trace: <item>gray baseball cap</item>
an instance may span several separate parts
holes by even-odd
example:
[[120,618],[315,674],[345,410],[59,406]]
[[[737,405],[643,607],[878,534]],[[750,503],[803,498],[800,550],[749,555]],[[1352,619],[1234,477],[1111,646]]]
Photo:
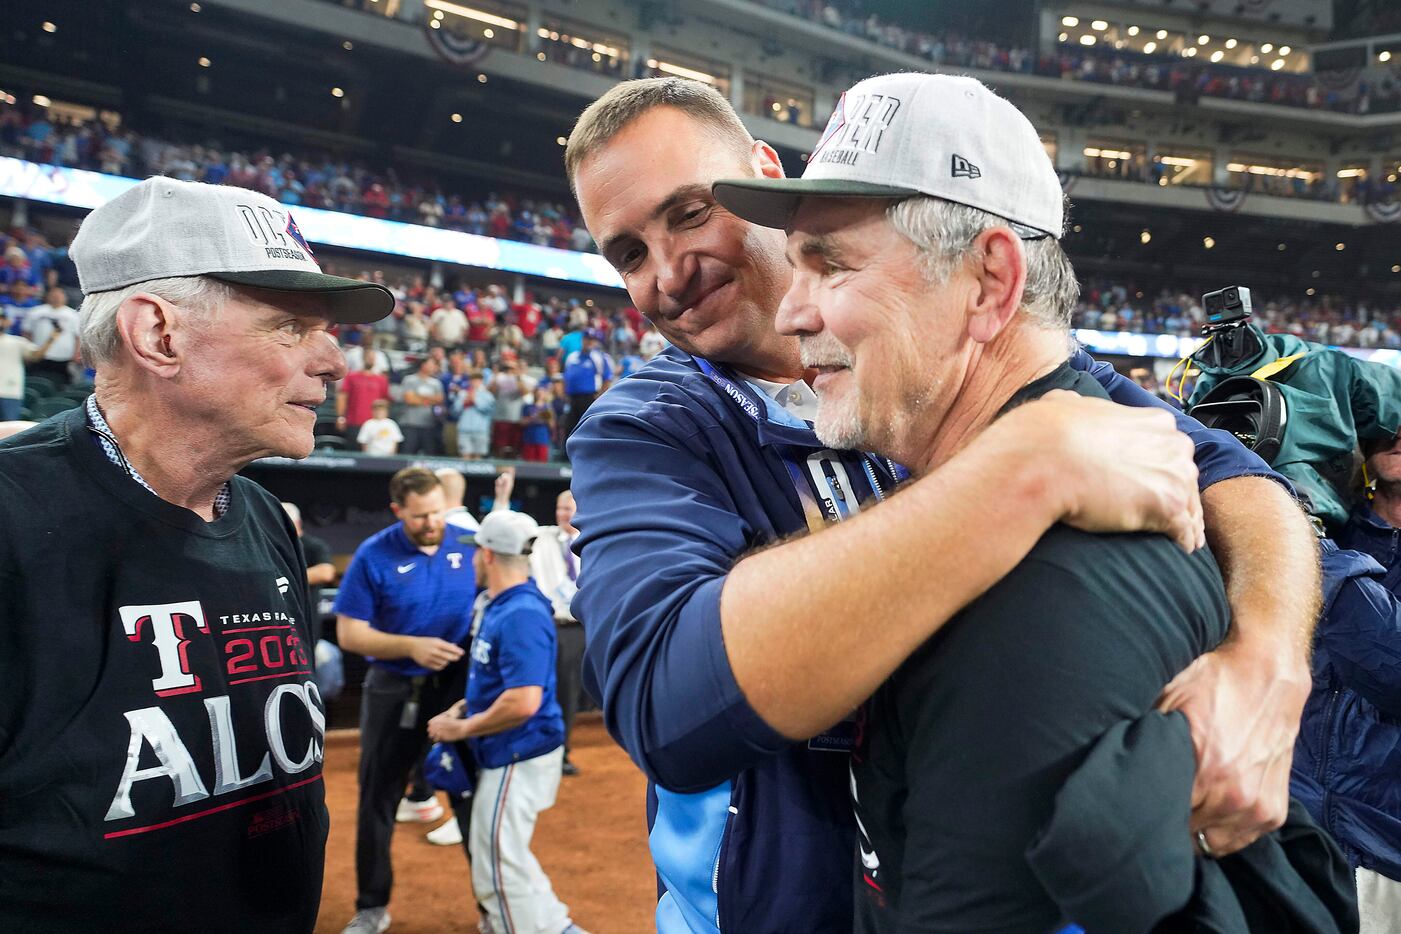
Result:
[[326,296],[334,320],[346,323],[369,323],[390,315],[396,299],[383,285],[323,274],[288,207],[260,193],[238,188],[183,181],[157,176],[144,181],[92,211],[82,223],[70,249],[84,294],[117,290],[149,280],[172,277],[206,276],[230,283],[292,293],[317,293]]
[[489,513],[482,519],[474,537],[474,545],[504,555],[526,555],[530,553],[532,543],[539,533],[538,523],[531,517],[523,513],[507,510],[497,510]]
[[1033,125],[1019,109],[972,77],[902,72],[865,79],[843,93],[800,179],[772,178],[726,179],[714,184],[715,199],[735,214],[760,226],[786,228],[802,199],[813,197],[863,197],[903,199],[923,194],[977,208],[1003,218],[1024,239],[1062,236],[1064,222],[1064,197],[1059,177]]

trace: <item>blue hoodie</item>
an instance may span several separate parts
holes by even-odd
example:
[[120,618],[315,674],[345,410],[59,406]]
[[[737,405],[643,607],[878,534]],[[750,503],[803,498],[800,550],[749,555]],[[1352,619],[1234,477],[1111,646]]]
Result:
[[[730,566],[747,552],[812,527],[812,512],[842,519],[889,492],[902,472],[881,457],[824,451],[809,425],[786,412],[738,375],[697,360],[672,346],[595,401],[568,442],[581,560],[580,589],[571,608],[586,630],[585,686],[602,704],[607,726],[655,785],[649,801],[650,846],[663,890],[655,916],[659,932],[851,932],[855,829],[848,797],[850,732],[839,727],[807,742],[793,743],[771,728],[746,702],[729,665],[720,629],[720,595]],[[1195,441],[1202,487],[1236,475],[1275,475],[1231,436],[1174,413]],[[1167,406],[1082,352],[1071,362],[1094,375],[1119,403]],[[855,495],[813,498],[802,486],[810,476],[816,489],[833,490],[840,476]]]
[[549,753],[564,743],[564,729],[561,709],[556,698],[556,634],[551,605],[532,580],[501,591],[485,608],[480,626],[470,646],[471,663],[466,694],[467,716],[485,711],[507,689],[539,685],[544,690],[540,707],[527,722],[504,732],[471,739],[471,748],[476,759],[483,768],[498,768]]

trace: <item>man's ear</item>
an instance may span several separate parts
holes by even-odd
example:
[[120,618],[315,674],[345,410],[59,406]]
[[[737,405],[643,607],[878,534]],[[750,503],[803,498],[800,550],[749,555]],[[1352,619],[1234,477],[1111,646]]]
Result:
[[1026,275],[1026,259],[1021,240],[1006,226],[997,226],[984,231],[976,239],[971,271],[977,281],[973,306],[970,310],[968,328],[970,337],[980,343],[989,343],[1008,326],[1020,308],[1024,291]]
[[754,177],[775,178],[782,178],[786,177],[780,160],[775,150],[768,144],[761,140],[755,140],[751,147],[751,167],[754,172]]
[[116,325],[121,342],[137,366],[160,378],[170,379],[180,372],[182,350],[186,345],[189,330],[179,328],[181,311],[164,299],[150,293],[141,292],[126,299],[116,311]]

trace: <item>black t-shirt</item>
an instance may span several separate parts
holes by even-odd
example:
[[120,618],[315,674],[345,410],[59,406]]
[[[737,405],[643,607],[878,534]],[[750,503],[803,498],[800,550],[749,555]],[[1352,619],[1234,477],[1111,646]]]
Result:
[[[1019,565],[915,652],[862,708],[853,763],[853,792],[862,833],[856,871],[858,932],[948,931],[1043,934],[1064,922],[1022,855],[1051,815],[1055,794],[1098,737],[1117,721],[1137,718],[1152,707],[1162,688],[1175,674],[1224,638],[1229,618],[1218,566],[1206,548],[1188,556],[1163,535],[1092,535],[1059,525],[1049,530]],[[1097,383],[1067,366],[1028,386],[1012,401],[1016,404],[1059,387],[1103,397]]]
[[305,568],[292,526],[275,499],[245,478],[233,478],[229,510],[212,524],[155,496],[105,458],[79,407],[0,445],[0,932],[311,932],[320,897],[328,820],[321,777],[326,716],[311,673]]
[[[325,541],[313,535],[305,534],[300,539],[307,569],[321,564],[332,563],[333,557],[330,547]],[[308,584],[309,627],[311,635],[311,644],[313,648],[322,635],[322,616],[319,608],[323,586]]]

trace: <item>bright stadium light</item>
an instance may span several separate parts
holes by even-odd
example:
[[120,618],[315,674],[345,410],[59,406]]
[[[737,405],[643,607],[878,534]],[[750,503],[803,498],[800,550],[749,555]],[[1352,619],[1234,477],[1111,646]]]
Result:
[[1156,38],[1159,40],[1165,40],[1168,36],[1168,32],[1164,29],[1159,29],[1156,34]]
[[1225,46],[1228,49],[1234,49],[1238,46],[1238,42],[1235,38],[1231,38],[1226,41]]
[[1272,51],[1273,47],[1272,43],[1265,43],[1260,46],[1260,51],[1263,53],[1268,53]]
[[460,123],[463,121],[463,117],[461,113],[454,112],[456,113],[452,113],[450,118],[452,122],[456,123]]
[[1210,249],[1214,248],[1216,242],[1212,236],[1206,236],[1203,240],[1203,245],[1205,249]]
[[1080,38],[1080,44],[1087,46],[1093,46],[1096,42],[1096,37],[1092,35],[1086,34]]
[[47,107],[51,106],[51,99],[44,95],[37,94],[32,97],[33,104],[40,107]]
[[1152,239],[1152,233],[1146,229],[1140,233],[1140,242],[1147,245]]
[[1210,60],[1214,63],[1220,62],[1224,56],[1224,52],[1221,50],[1217,50],[1211,54]]
[[207,68],[211,67],[211,60],[207,57],[202,56],[198,59],[198,63],[200,67]]
[[1108,27],[1108,23],[1103,20],[1096,20],[1091,23],[1091,27],[1095,30],[1100,31],[1105,31]]
[[1138,26],[1134,25],[1128,27],[1127,31],[1127,35],[1131,37],[1135,37],[1139,34],[1140,30]]
[[1074,27],[1079,25],[1079,21],[1077,17],[1073,16],[1064,16],[1061,21],[1063,26],[1070,27]]
[[485,27],[483,31],[483,36],[489,39],[495,36],[494,30],[489,27]]
[[46,21],[42,23],[43,31],[50,34],[56,33],[58,27],[52,21]]
[[1210,35],[1203,34],[1198,36],[1197,43],[1199,45],[1207,45],[1210,41]]
[[1337,242],[1335,245],[1335,251],[1341,252],[1345,250],[1346,246],[1344,242]]
[[1291,52],[1291,48],[1288,46],[1281,46],[1278,53],[1282,56],[1288,56]]
[[1156,50],[1157,46],[1155,42],[1149,41],[1144,45],[1143,52],[1146,54],[1151,54]]
[[1316,288],[1311,287],[1306,290],[1306,295],[1310,296],[1314,296],[1316,293]]
[[647,63],[649,67],[671,74],[710,84],[714,83],[715,79],[713,75],[655,59],[648,59]]
[[566,145],[567,141],[566,137],[561,136],[556,138],[556,143],[561,146]]
[[344,98],[344,92],[342,88],[338,87],[333,87],[330,92],[333,97],[340,98]]
[[1277,71],[1282,69],[1284,67],[1285,63],[1284,59],[1276,59],[1271,65],[1271,70]]
[[515,20],[499,16],[483,11],[442,0],[424,0],[424,5],[428,8],[475,20],[487,24],[513,30],[518,29],[520,24]]
[[1070,36],[1065,32],[1061,32],[1058,36],[1058,40],[1061,42],[1066,42]]
[[1390,270],[1394,273],[1401,273],[1401,265],[1393,265]]
[[1390,61],[1392,54],[1390,51],[1382,51],[1378,56],[1378,60],[1384,63]]

